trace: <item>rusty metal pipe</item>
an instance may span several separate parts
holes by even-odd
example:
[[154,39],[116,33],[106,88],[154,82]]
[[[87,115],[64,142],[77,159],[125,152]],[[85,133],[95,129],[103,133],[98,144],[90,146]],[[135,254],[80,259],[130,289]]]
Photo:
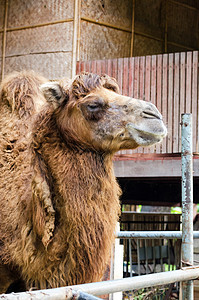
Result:
[[95,296],[107,294],[116,292],[127,291],[137,289],[145,288],[154,286],[165,285],[175,282],[179,282],[192,279],[197,279],[199,276],[199,267],[187,267],[182,270],[178,270],[165,272],[157,273],[146,275],[115,280],[84,284],[74,286],[52,289],[36,291],[32,291],[20,293],[4,294],[0,295],[0,299],[5,300],[29,300],[33,299],[58,300],[72,300],[70,296],[72,292],[73,293],[79,292],[88,293]]
[[[141,231],[121,231],[116,233],[116,238],[125,239],[182,239],[182,231]],[[199,231],[193,231],[193,237],[194,239],[198,239],[199,237]]]
[[[182,174],[182,266],[193,265],[193,166],[192,155],[193,157],[192,150],[192,114],[182,114],[182,120],[181,124],[182,128],[181,145],[181,152]],[[192,300],[193,298],[193,280],[182,283],[182,294],[183,300],[187,299]]]

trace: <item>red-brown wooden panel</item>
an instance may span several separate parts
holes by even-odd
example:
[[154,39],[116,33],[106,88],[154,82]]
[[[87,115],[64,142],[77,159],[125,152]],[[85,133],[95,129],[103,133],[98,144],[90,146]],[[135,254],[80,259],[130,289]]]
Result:
[[130,97],[134,97],[134,92],[133,94],[134,88],[134,59],[132,56],[129,60],[129,95]]
[[123,85],[123,81],[122,83],[123,79],[123,60],[124,59],[120,58],[118,60],[117,76],[117,80],[119,87],[121,91],[122,93],[123,91],[122,92]]
[[174,62],[173,58],[173,54],[169,54],[169,63],[168,68],[169,66],[168,75],[168,134],[167,139],[168,137],[167,151],[168,153],[172,153],[172,149],[173,125],[173,88],[173,62]]
[[[165,54],[163,56],[163,71],[162,88],[162,111],[163,119],[166,124],[168,124],[168,117],[167,110],[168,112],[167,99],[167,90],[168,72],[168,56],[169,55]],[[167,138],[163,140],[162,145],[162,153],[167,153]]]
[[139,57],[135,57],[134,62],[134,98],[139,98]]
[[107,65],[107,71],[106,72],[108,76],[112,77],[112,61],[113,60],[109,59],[106,61]]
[[92,61],[91,63],[91,67],[92,73],[96,73],[96,61]]
[[[186,53],[180,53],[180,91],[179,108],[179,118],[181,123],[181,114],[184,113],[185,113],[185,103],[186,85]],[[179,123],[179,153],[181,150],[181,127]]]
[[186,108],[185,106],[186,113],[191,113],[191,94],[192,78],[192,52],[188,52],[187,55],[186,72]]
[[117,81],[117,59],[113,59],[112,62],[112,75]]
[[128,83],[129,79],[128,81],[129,77],[128,79],[129,69],[128,62],[129,62],[128,58],[124,58],[123,63],[123,87],[122,91],[123,95],[128,96],[129,91],[128,90]]
[[194,152],[198,152],[198,113],[199,115],[198,108],[198,87],[197,89],[198,83],[198,52],[196,51],[194,52],[193,53],[193,59],[192,78],[192,114],[193,132],[193,150]]
[[101,62],[101,74],[106,74],[106,62],[107,61],[103,60]]
[[173,131],[172,138],[173,148],[173,152],[179,152],[179,138],[178,140],[179,134],[180,119],[179,116],[179,73],[179,53],[176,53],[174,57],[174,84],[173,103]]
[[79,74],[80,72],[80,62],[78,61],[76,65],[76,74]]
[[[158,55],[157,58],[157,86],[156,91],[157,89],[156,104],[159,111],[162,111],[162,55]],[[162,151],[162,144],[160,143],[159,142],[156,146],[156,151],[157,153],[161,153]]]

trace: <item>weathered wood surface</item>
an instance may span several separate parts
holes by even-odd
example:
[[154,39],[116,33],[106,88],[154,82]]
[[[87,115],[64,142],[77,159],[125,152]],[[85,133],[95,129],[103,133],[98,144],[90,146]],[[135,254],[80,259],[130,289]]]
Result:
[[95,72],[99,74],[107,73],[109,75],[116,78],[120,87],[122,93],[129,96],[150,101],[155,104],[162,113],[164,121],[167,125],[168,131],[168,136],[162,143],[150,148],[142,148],[132,151],[122,151],[122,154],[139,153],[179,153],[181,150],[181,134],[180,121],[182,113],[192,113],[193,117],[193,152],[198,153],[198,118],[199,111],[198,96],[199,92],[198,79],[198,51],[166,54],[141,57],[135,57],[93,61],[89,62],[77,62],[77,73],[84,71]]

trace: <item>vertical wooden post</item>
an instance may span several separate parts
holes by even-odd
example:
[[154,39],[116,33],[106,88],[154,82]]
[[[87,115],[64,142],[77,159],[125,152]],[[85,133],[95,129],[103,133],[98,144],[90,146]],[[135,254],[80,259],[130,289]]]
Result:
[[3,37],[2,52],[2,57],[1,74],[1,79],[2,81],[4,77],[5,67],[5,63],[6,47],[6,40],[7,26],[8,10],[8,0],[6,0],[5,2],[5,6],[4,23]]
[[165,0],[165,29],[164,44],[164,52],[167,53],[167,49],[168,50],[167,48],[168,38],[168,17],[167,19],[168,11],[168,5],[167,0]]
[[134,45],[134,37],[135,21],[135,0],[133,0],[132,16],[132,29],[131,42],[130,57],[134,56],[133,55]]
[[80,59],[80,48],[81,32],[81,0],[79,0],[78,9],[78,26],[77,41],[77,56],[76,60],[79,61]]
[[76,70],[77,52],[77,41],[78,23],[78,16],[79,0],[75,0],[74,3],[74,9],[73,26],[73,38],[72,55],[72,61],[71,74],[71,78],[73,78],[76,74]]

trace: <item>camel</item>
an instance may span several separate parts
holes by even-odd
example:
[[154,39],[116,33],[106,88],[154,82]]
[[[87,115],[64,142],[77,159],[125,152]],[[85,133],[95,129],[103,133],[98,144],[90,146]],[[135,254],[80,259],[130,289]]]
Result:
[[9,74],[2,83],[0,89],[0,293],[21,291],[33,288],[39,289],[52,288],[83,283],[100,281],[103,275],[110,257],[110,250],[114,241],[116,224],[120,213],[120,206],[119,197],[121,192],[113,172],[113,155],[118,151],[124,149],[134,149],[140,146],[148,146],[161,141],[167,135],[167,130],[162,120],[162,116],[155,106],[151,103],[121,95],[117,84],[115,80],[106,75],[101,76],[89,73],[84,73],[77,76],[72,81],[65,79],[55,82],[49,82],[44,78],[30,71]]

